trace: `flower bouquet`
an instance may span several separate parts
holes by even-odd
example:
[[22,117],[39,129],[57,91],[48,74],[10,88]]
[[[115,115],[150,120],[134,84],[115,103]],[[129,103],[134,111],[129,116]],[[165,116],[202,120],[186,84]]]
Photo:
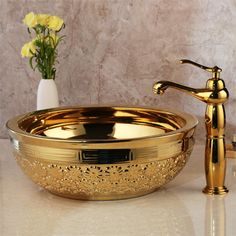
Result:
[[59,106],[57,90],[55,82],[56,70],[55,65],[57,62],[58,50],[58,46],[65,36],[59,36],[60,31],[65,27],[64,21],[58,16],[53,16],[45,14],[35,14],[32,12],[28,13],[23,20],[23,23],[28,27],[28,31],[30,35],[34,35],[34,37],[31,37],[31,41],[27,43],[22,47],[21,52],[22,57],[29,58],[29,63],[31,67],[35,72],[36,68],[41,74],[42,78],[39,84],[37,96],[37,109],[42,109],[54,107]]

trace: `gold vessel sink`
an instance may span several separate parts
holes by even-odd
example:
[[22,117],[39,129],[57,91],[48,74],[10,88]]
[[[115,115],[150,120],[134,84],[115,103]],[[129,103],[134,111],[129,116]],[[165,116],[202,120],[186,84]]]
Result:
[[184,166],[192,150],[194,142],[193,135],[198,120],[192,115],[180,112],[150,108],[132,107],[67,107],[37,111],[16,117],[8,121],[7,125],[16,160],[24,172],[37,184],[54,194],[70,198],[92,200],[102,200],[121,199],[140,196],[154,191],[168,182],[176,176]]

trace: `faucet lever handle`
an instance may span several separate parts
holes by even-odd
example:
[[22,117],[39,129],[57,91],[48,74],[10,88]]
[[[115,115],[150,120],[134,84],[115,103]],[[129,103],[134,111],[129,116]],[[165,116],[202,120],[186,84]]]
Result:
[[182,64],[186,64],[185,63],[193,65],[202,69],[206,71],[211,72],[214,79],[219,79],[220,77],[220,72],[223,70],[217,66],[212,67],[208,67],[197,63],[193,61],[187,59],[184,59],[180,60],[181,65]]

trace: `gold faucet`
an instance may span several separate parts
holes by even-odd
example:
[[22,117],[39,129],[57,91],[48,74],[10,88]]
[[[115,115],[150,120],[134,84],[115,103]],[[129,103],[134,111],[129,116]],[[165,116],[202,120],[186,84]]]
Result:
[[153,88],[153,92],[157,94],[163,94],[167,88],[171,87],[184,92],[191,95],[196,98],[206,103],[205,124],[207,135],[206,135],[205,158],[206,187],[203,190],[204,193],[212,195],[214,194],[218,194],[222,195],[228,192],[228,190],[224,185],[226,167],[226,163],[225,156],[226,151],[224,135],[225,125],[225,116],[224,103],[228,100],[229,94],[224,82],[220,77],[220,72],[223,70],[216,66],[214,67],[208,67],[204,66],[192,61],[184,59],[185,60],[180,60],[180,63],[188,63],[198,67],[212,73],[212,78],[208,79],[206,84],[206,88],[201,89],[197,89],[181,85],[173,82],[167,81],[160,81],[154,84]]

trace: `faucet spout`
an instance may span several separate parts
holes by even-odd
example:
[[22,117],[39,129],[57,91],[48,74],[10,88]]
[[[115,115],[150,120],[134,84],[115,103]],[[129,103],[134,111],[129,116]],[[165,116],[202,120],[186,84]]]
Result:
[[228,91],[224,88],[218,90],[216,94],[216,92],[214,89],[210,88],[193,88],[176,83],[169,81],[157,81],[153,86],[153,92],[160,95],[162,94],[167,90],[165,89],[171,88],[176,89],[183,92],[188,94],[196,98],[201,101],[205,102],[206,103],[215,103],[213,104],[224,103],[228,98]]

